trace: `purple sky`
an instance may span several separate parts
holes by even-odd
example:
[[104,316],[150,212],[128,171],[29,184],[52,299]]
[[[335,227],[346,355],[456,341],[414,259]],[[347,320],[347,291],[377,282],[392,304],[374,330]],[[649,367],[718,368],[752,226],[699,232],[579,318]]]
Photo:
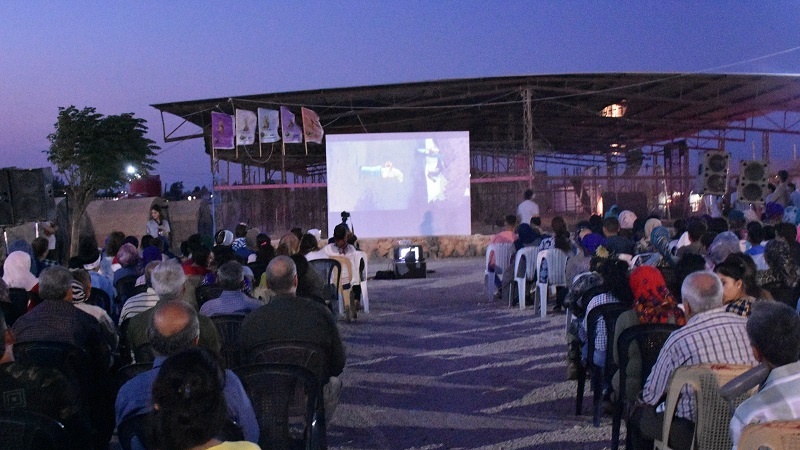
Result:
[[[148,121],[151,138],[163,147],[156,170],[164,182],[184,181],[186,188],[210,183],[209,164],[200,140],[163,144],[160,114],[149,104],[308,89],[491,76],[601,72],[691,72],[716,68],[715,73],[800,73],[800,51],[724,68],[720,67],[800,46],[800,3],[795,0],[687,2],[671,1],[489,1],[483,0],[256,1],[172,1],[102,2],[0,1],[0,166],[46,167],[47,135],[52,132],[59,106],[94,106],[102,115],[132,112]],[[773,147],[773,157],[792,151]],[[753,134],[758,149],[761,136]]]

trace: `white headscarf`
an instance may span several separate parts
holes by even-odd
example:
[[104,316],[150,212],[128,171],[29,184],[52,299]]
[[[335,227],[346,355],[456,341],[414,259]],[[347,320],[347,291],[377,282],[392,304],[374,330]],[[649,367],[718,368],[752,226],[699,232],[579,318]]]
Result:
[[7,256],[4,265],[4,274],[2,278],[9,288],[21,288],[29,291],[38,283],[38,279],[30,272],[31,264],[31,258],[28,253],[21,251],[14,251]]

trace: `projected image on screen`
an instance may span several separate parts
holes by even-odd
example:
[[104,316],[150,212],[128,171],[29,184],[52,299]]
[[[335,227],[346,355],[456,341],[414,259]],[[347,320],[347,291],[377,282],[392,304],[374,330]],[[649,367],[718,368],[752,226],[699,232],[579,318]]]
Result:
[[334,226],[341,222],[340,215],[343,210],[353,214],[349,223],[359,237],[384,237],[466,235],[471,233],[469,178],[469,132],[428,132],[413,133],[328,135],[326,143],[329,227],[331,232]]

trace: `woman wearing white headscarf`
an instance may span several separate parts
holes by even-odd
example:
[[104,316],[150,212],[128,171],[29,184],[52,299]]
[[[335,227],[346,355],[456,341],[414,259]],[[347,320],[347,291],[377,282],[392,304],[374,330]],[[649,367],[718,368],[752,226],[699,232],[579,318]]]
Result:
[[31,266],[31,257],[28,253],[21,251],[14,251],[8,255],[3,266],[4,272],[2,279],[7,284],[9,289],[18,288],[31,292],[38,286],[38,278],[32,274],[30,270]]

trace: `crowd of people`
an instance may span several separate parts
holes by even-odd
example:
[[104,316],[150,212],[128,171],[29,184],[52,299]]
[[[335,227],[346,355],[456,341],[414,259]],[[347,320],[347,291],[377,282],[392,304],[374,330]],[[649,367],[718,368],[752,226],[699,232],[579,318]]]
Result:
[[[327,419],[333,417],[341,388],[339,377],[345,365],[345,352],[336,321],[323,290],[325,282],[309,265],[309,259],[352,251],[347,227],[337,227],[331,244],[319,244],[319,232],[295,229],[283,236],[275,248],[269,236],[243,224],[212,236],[191,235],[174,254],[168,246],[169,224],[155,207],[140,238],[113,231],[100,247],[93,237],[82,237],[78,253],[63,265],[48,258],[48,241],[38,238],[31,243],[22,241],[11,244],[0,282],[0,325],[5,345],[0,348],[0,389],[4,394],[0,410],[26,409],[51,417],[64,425],[69,437],[69,449],[107,449],[116,426],[135,416],[148,415],[153,448],[187,449],[191,448],[236,449],[258,448],[260,432],[256,412],[240,380],[221,356],[222,339],[212,319],[217,316],[243,316],[239,344],[243,349],[269,342],[304,341],[324,349],[328,363],[321,375]],[[25,344],[44,341],[68,343],[86,352],[91,363],[91,386],[90,390],[60,372],[14,356]],[[129,364],[152,364],[128,380],[119,378]],[[239,442],[224,442],[230,434],[221,432],[230,422],[236,425]]]
[[[513,242],[515,251],[528,246],[565,252],[567,286],[557,291],[555,312],[568,308],[568,379],[577,379],[579,370],[586,370],[589,312],[603,304],[618,303],[630,308],[615,321],[614,336],[608,336],[602,317],[598,319],[592,364],[603,368],[608,351],[613,351],[614,361],[620,361],[615,345],[622,332],[637,324],[668,323],[677,327],[664,345],[645,385],[619,386],[619,373],[601,383],[605,400],[617,395],[639,399],[631,410],[628,430],[635,448],[652,448],[654,440],[660,440],[664,414],[660,408],[671,376],[677,367],[706,363],[767,364],[771,371],[759,392],[739,407],[730,425],[735,448],[744,426],[754,422],[783,419],[800,419],[800,317],[797,312],[800,295],[800,216],[790,193],[785,173],[781,173],[779,188],[759,214],[753,209],[730,209],[725,216],[697,215],[673,221],[670,228],[657,216],[642,217],[613,205],[604,216],[594,215],[578,223],[571,237],[562,217],[553,217],[548,232],[543,231],[537,209],[528,190],[516,216],[506,217],[504,229],[494,237],[492,243]],[[677,449],[691,449],[696,415],[693,393],[683,391],[671,426],[670,446]],[[505,264],[503,281],[497,280],[503,295],[514,295],[506,291],[512,282],[514,254]],[[639,379],[638,368],[632,367],[637,373],[626,373],[628,379]]]

